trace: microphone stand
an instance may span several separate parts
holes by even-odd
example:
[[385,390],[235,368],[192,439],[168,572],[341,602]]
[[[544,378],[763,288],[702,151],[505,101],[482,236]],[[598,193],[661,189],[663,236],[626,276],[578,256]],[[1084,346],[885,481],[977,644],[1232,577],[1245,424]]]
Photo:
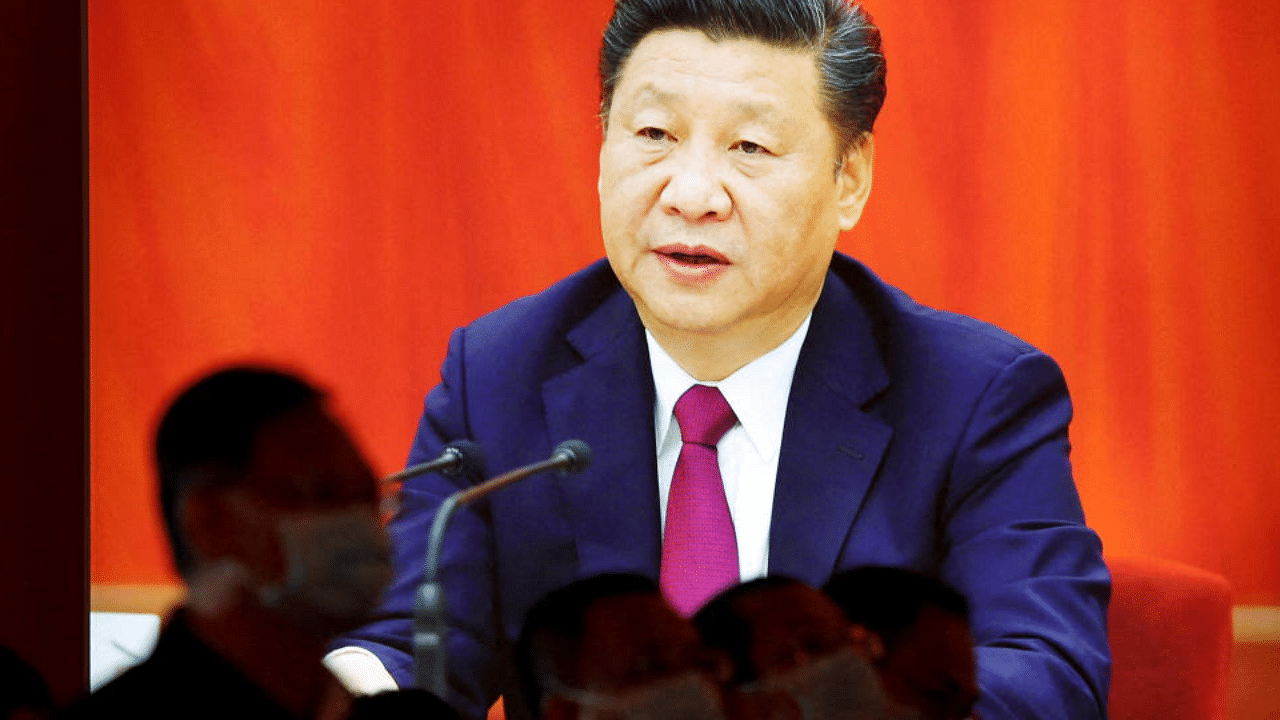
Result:
[[[510,471],[472,487],[457,491],[447,497],[436,512],[429,532],[428,549],[424,565],[425,580],[419,589],[415,601],[414,646],[416,684],[443,699],[447,699],[447,658],[446,654],[447,628],[445,617],[446,606],[443,585],[438,581],[439,560],[443,536],[449,522],[456,510],[528,476],[548,470],[562,468],[566,474],[582,470],[589,460],[589,449],[579,441],[568,441],[560,445],[549,459]],[[567,448],[570,443],[578,443]]]

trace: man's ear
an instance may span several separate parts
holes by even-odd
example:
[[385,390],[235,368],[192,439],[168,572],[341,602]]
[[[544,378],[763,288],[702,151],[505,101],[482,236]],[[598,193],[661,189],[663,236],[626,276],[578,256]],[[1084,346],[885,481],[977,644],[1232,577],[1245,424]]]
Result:
[[602,193],[604,160],[604,154],[606,150],[606,145],[608,129],[607,123],[602,126],[602,135],[598,154],[597,171],[597,199],[603,201]]
[[870,193],[872,182],[872,173],[875,147],[873,135],[869,131],[855,141],[846,152],[838,170],[839,196],[837,201],[839,225],[841,231],[847,231],[853,228],[860,218]]
[[192,554],[198,559],[215,559],[231,554],[238,529],[232,525],[222,493],[208,485],[198,484],[192,487],[178,500],[177,514],[178,530]]

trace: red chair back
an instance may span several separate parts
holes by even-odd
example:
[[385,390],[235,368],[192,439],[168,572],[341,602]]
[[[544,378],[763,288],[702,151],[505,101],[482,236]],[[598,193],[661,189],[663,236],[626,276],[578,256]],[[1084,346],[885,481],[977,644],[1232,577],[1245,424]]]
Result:
[[1106,557],[1113,579],[1113,592],[1109,615],[1109,633],[1113,662],[1109,712],[1110,720],[1145,720],[1156,717],[1165,720],[1225,720],[1228,701],[1228,679],[1232,637],[1231,588],[1226,578],[1197,568],[1170,561],[1131,557]]

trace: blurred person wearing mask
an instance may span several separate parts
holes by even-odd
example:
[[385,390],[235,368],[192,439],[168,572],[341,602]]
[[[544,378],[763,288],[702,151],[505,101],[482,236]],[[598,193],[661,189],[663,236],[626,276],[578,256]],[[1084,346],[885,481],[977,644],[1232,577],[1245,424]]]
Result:
[[867,635],[855,632],[838,606],[819,590],[792,578],[769,576],[745,582],[721,593],[695,615],[693,621],[709,647],[727,653],[733,664],[733,677],[725,692],[727,713],[736,720],[900,720],[914,716],[888,700],[868,662],[875,649],[869,646]]
[[515,649],[515,662],[526,704],[540,720],[724,720],[718,685],[727,675],[728,668],[722,657],[705,649],[696,630],[667,604],[654,580],[642,576],[617,573],[584,578],[551,592],[530,609]]
[[887,693],[895,702],[917,709],[925,720],[960,720],[976,716],[973,707],[979,696],[974,651],[975,643],[970,631],[968,603],[962,594],[937,578],[904,568],[879,566],[864,566],[837,573],[823,588],[845,613],[859,637],[867,638],[875,651],[871,659]]
[[193,718],[340,718],[350,713],[352,699],[320,662],[329,639],[368,620],[391,574],[387,540],[378,519],[378,481],[349,435],[327,408],[323,393],[303,380],[277,370],[237,366],[214,373],[186,389],[172,402],[159,424],[155,444],[161,508],[177,569],[188,587],[187,599],[170,615],[151,657],[71,708],[72,717]]

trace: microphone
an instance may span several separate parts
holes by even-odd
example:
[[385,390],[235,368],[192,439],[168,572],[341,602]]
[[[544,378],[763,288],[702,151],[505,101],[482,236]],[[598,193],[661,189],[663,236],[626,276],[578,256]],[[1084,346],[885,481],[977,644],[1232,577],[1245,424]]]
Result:
[[440,472],[446,475],[461,475],[480,478],[486,475],[486,463],[484,454],[479,445],[469,440],[462,439],[448,443],[441,454],[433,460],[413,466],[387,476],[381,480],[385,483],[401,482],[410,478],[433,472]]
[[549,458],[540,462],[517,468],[472,487],[455,492],[446,498],[437,511],[430,530],[424,568],[425,580],[419,589],[415,604],[414,642],[415,674],[418,687],[428,690],[443,699],[447,698],[447,677],[445,604],[442,584],[437,579],[443,535],[450,519],[457,509],[527,477],[543,472],[557,470],[564,476],[581,472],[591,464],[591,450],[585,442],[574,439],[560,443]]
[[585,442],[574,439],[561,442],[548,459],[540,462],[518,468],[491,479],[473,487],[456,493],[458,505],[465,505],[482,498],[501,488],[538,473],[554,470],[558,470],[562,477],[579,473],[589,467],[591,460],[591,450]]

